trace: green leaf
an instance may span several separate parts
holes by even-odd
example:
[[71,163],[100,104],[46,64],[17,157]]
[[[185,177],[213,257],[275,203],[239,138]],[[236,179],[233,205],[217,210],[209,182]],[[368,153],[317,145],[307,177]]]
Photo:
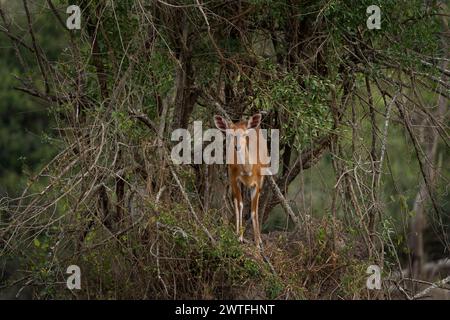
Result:
[[35,238],[33,242],[36,247],[40,247],[41,243],[40,243],[39,239]]

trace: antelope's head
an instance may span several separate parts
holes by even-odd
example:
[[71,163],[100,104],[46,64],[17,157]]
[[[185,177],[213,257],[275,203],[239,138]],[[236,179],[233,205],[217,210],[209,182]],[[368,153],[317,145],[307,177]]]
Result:
[[214,121],[217,128],[222,131],[227,135],[227,143],[231,143],[231,145],[227,145],[227,153],[229,148],[233,148],[230,150],[236,155],[232,158],[234,164],[243,164],[243,171],[248,174],[252,169],[252,165],[257,163],[256,162],[258,151],[258,141],[256,128],[257,130],[259,128],[261,121],[261,114],[257,113],[245,121],[242,121],[235,123],[228,121],[222,117],[217,115],[214,117]]

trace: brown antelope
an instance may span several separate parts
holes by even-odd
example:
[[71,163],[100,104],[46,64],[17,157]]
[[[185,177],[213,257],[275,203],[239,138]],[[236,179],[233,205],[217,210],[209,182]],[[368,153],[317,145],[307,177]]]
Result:
[[261,157],[267,154],[267,142],[260,132],[261,114],[258,113],[252,116],[249,120],[236,123],[229,122],[220,116],[215,116],[214,121],[217,128],[226,133],[227,137],[227,155],[228,171],[231,188],[236,219],[236,231],[242,243],[244,231],[242,220],[243,220],[243,203],[241,191],[241,184],[251,189],[251,216],[256,247],[261,247],[261,241],[258,212],[259,199],[264,177],[262,169],[268,166],[262,163]]

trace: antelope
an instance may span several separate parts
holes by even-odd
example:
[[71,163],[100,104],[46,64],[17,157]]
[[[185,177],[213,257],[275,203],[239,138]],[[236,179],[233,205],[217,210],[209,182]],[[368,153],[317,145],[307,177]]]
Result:
[[[261,114],[257,113],[245,121],[241,121],[236,123],[230,122],[218,115],[214,116],[215,126],[227,135],[227,157],[230,157],[229,152],[231,151],[231,161],[227,161],[228,165],[228,172],[236,218],[236,232],[239,237],[240,242],[244,242],[243,213],[243,203],[241,191],[241,185],[251,189],[251,216],[255,243],[258,248],[261,248],[261,239],[259,223],[258,210],[259,199],[264,177],[262,169],[268,166],[262,163],[261,155],[267,155],[267,141],[260,132]],[[257,139],[250,139],[251,137]]]

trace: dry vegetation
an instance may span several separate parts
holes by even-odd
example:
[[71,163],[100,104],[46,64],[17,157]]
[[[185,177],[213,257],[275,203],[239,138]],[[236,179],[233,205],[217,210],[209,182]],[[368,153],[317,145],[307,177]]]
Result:
[[[140,1],[78,1],[82,11],[82,30],[72,31],[65,29],[65,3],[49,0],[42,4],[24,0],[18,7],[1,4],[1,30],[9,39],[12,51],[21,64],[16,89],[42,102],[54,118],[56,157],[32,177],[19,197],[4,197],[0,202],[0,256],[19,260],[21,271],[1,286],[31,287],[33,298],[147,299],[261,299],[368,299],[411,298],[433,282],[448,278],[449,229],[448,202],[448,104],[449,92],[447,8],[438,1],[382,1],[383,30],[369,30],[365,27],[367,0],[350,6],[346,1]],[[175,166],[170,159],[170,134],[174,128],[191,128],[195,119],[211,127],[214,113],[236,120],[262,110],[264,127],[281,129],[280,173],[265,184],[259,207],[264,225],[262,254],[257,251],[251,241],[240,245],[235,232],[225,166],[193,165]],[[49,59],[39,41],[39,23],[42,19],[50,21],[63,37],[64,48],[55,60]],[[429,278],[426,274],[427,255],[423,240],[425,226],[433,226],[444,265]],[[383,290],[366,289],[367,267],[373,263],[383,267]],[[82,290],[65,289],[66,269],[69,264],[78,264],[82,271]],[[413,158],[414,185],[403,186],[409,173],[402,173]],[[405,201],[402,197],[405,189],[417,195]],[[325,177],[315,170],[319,168],[327,168]],[[400,169],[392,167],[400,157]],[[401,144],[404,155],[394,149]],[[36,73],[28,73],[32,64]]]

